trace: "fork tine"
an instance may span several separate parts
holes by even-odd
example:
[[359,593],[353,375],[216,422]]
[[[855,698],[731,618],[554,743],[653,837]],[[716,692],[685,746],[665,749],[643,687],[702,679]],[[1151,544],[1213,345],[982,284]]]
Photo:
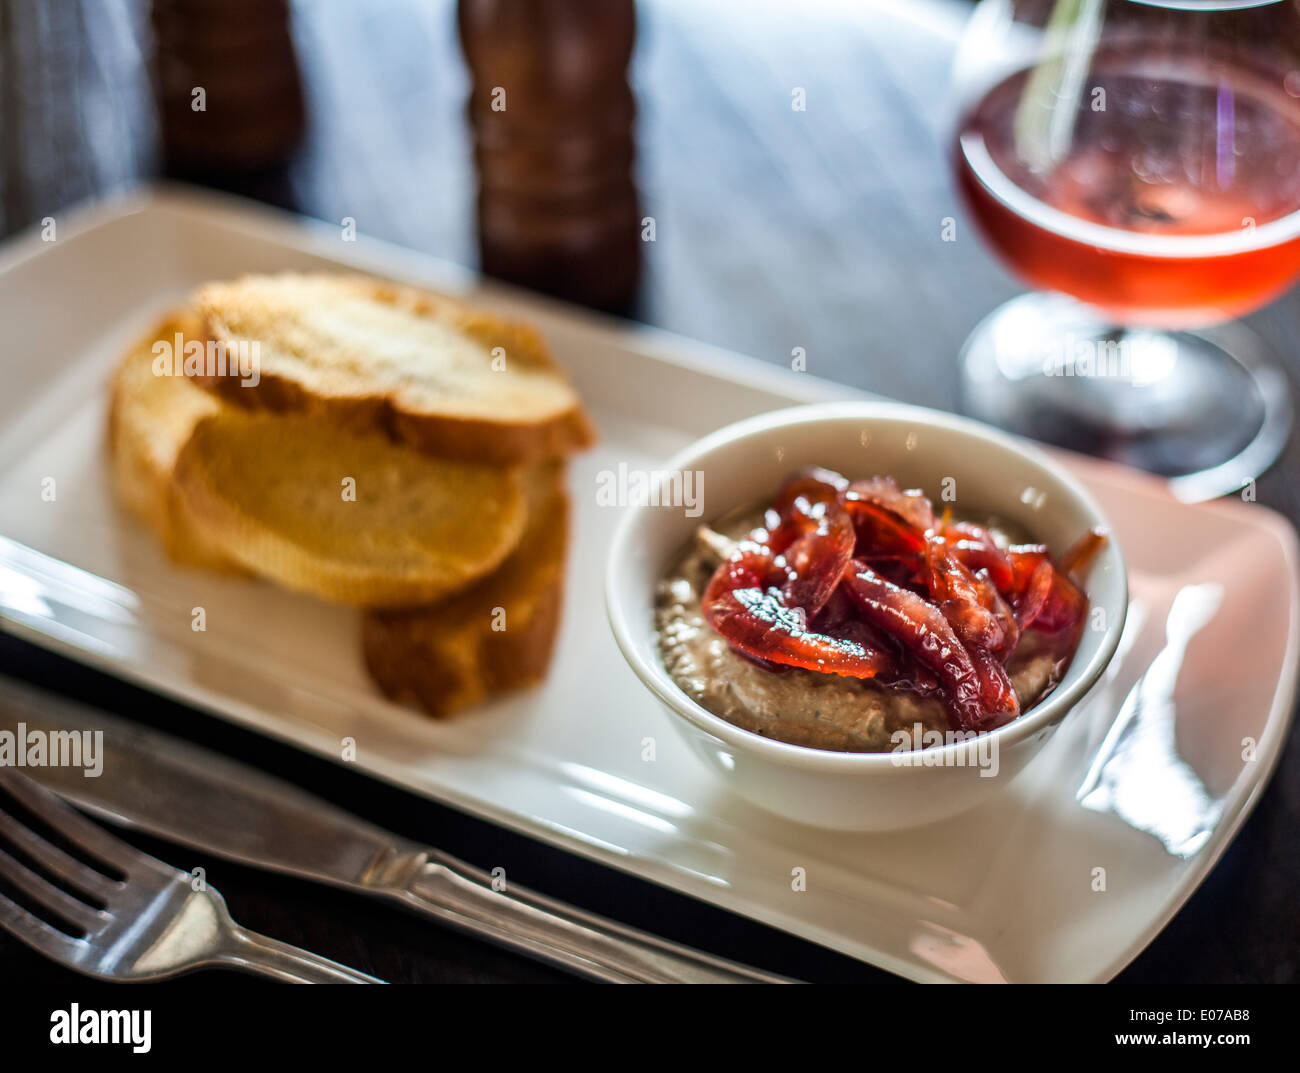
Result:
[[44,869],[88,895],[107,903],[111,895],[121,886],[79,861],[71,857],[0,808],[0,836],[21,850]]
[[21,804],[68,840],[92,857],[125,873],[139,865],[143,855],[127,844],[117,839],[76,812],[54,794],[12,768],[0,767],[0,785]]
[[31,914],[0,892],[0,925],[16,937],[49,957],[66,965],[77,966],[88,947],[85,940],[73,938],[57,930]]
[[43,907],[92,934],[102,928],[107,919],[107,914],[94,909],[54,886],[8,854],[0,849],[0,875]]

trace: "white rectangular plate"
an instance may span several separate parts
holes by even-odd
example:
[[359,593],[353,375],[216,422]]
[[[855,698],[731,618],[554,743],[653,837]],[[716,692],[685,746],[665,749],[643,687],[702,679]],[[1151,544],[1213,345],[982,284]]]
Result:
[[[55,243],[31,235],[9,242],[0,257],[0,316],[8,336],[0,425],[0,614],[11,632],[334,759],[345,736],[357,741],[359,767],[386,780],[917,980],[1087,981],[1109,979],[1147,944],[1211,869],[1257,798],[1280,752],[1292,707],[1299,635],[1296,538],[1286,520],[1254,504],[1180,505],[1153,478],[1084,460],[1067,459],[1108,511],[1129,559],[1134,603],[1123,646],[1098,697],[1070,718],[1029,771],[991,804],[945,825],[890,835],[841,835],[791,824],[731,798],[677,738],[665,715],[625,666],[606,628],[601,580],[605,549],[619,511],[596,505],[597,474],[620,465],[651,468],[689,441],[729,421],[781,405],[855,396],[855,391],[477,281],[471,274],[375,241],[343,242],[336,229],[205,194],[164,188],[60,218]],[[286,268],[360,268],[475,297],[539,324],[594,412],[603,441],[574,465],[576,517],[564,623],[551,675],[543,686],[442,724],[385,702],[370,684],[360,661],[356,614],[255,583],[172,567],[150,536],[113,505],[103,452],[104,382],[118,351],[163,309],[204,280]],[[206,608],[206,633],[191,630],[191,610]],[[804,869],[806,890],[792,889],[795,868]],[[655,740],[654,760],[643,760],[645,738]]]

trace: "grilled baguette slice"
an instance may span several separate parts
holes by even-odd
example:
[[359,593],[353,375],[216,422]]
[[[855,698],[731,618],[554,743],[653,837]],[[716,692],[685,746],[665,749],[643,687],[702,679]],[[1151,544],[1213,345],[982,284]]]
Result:
[[171,477],[176,458],[198,420],[221,411],[222,403],[181,375],[157,375],[154,370],[154,346],[158,341],[174,347],[179,335],[183,342],[203,340],[201,320],[192,312],[178,311],[168,314],[124,354],[112,379],[108,420],[109,453],[113,487],[119,501],[154,531],[173,560],[184,564],[238,572],[239,568],[195,526],[173,494]]
[[372,678],[391,699],[420,706],[431,715],[443,717],[502,692],[535,684],[545,676],[559,625],[563,594],[569,508],[561,465],[551,465],[529,474],[529,521],[517,549],[498,570],[472,588],[432,607],[406,610],[365,612],[362,621],[363,654]]
[[228,344],[257,343],[260,382],[234,391],[237,375],[204,378],[204,385],[222,392],[229,399],[275,411],[306,413],[355,430],[377,430],[430,455],[503,465],[529,463],[562,456],[593,441],[593,429],[577,395],[552,360],[542,338],[528,326],[490,316],[443,296],[362,276],[290,273],[247,277],[201,287],[194,298],[210,338]]
[[313,416],[272,414],[229,407],[198,421],[177,458],[173,478],[176,497],[193,523],[247,570],[287,587],[336,602],[364,606],[424,605],[468,586],[495,569],[516,546],[525,524],[526,508],[519,470],[430,458],[374,432],[344,432]]

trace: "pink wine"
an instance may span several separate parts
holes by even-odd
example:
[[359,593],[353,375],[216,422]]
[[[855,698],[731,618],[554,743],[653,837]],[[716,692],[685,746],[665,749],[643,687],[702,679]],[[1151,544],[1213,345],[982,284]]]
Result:
[[1279,78],[1172,57],[1143,59],[1128,55],[1098,62],[1067,115],[1032,115],[1032,102],[1021,109],[1030,73],[1020,72],[995,87],[968,115],[958,134],[956,160],[959,182],[981,227],[1010,264],[1036,287],[1068,293],[1123,322],[1181,328],[1229,318],[1254,309],[1282,292],[1300,271],[1300,104]]

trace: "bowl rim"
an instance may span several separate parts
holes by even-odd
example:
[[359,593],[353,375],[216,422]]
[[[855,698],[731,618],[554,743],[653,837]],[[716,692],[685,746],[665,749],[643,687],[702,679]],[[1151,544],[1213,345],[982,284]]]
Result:
[[1118,648],[1129,606],[1128,572],[1123,550],[1099,504],[1077,479],[1037,446],[992,427],[955,414],[892,401],[850,400],[792,406],[744,418],[711,432],[674,454],[662,467],[670,472],[701,466],[711,454],[732,443],[779,429],[836,419],[901,420],[964,434],[1020,455],[1080,502],[1096,523],[1108,529],[1119,575],[1119,606],[1108,610],[1107,628],[1095,653],[1072,682],[1073,661],[1062,683],[1028,713],[1003,726],[973,738],[923,749],[932,760],[924,765],[902,763],[896,758],[916,751],[852,752],[820,749],[785,742],[744,729],[712,713],[689,697],[633,640],[626,606],[619,596],[618,572],[644,519],[655,516],[645,503],[627,507],[618,523],[607,555],[605,579],[606,614],[618,647],[640,681],[672,711],[698,729],[729,745],[783,765],[835,773],[923,770],[932,767],[961,766],[958,753],[970,754],[984,742],[996,742],[995,749],[1011,746],[1062,720],[1095,687]]

